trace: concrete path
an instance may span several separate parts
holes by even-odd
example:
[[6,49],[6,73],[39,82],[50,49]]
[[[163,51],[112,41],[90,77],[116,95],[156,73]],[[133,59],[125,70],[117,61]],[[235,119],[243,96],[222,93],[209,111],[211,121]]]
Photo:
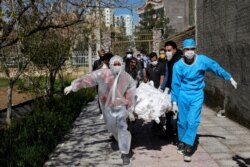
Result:
[[[214,111],[204,106],[202,119],[198,137],[198,146],[192,158],[192,162],[188,163],[183,162],[183,157],[176,152],[176,146],[172,145],[170,140],[165,137],[160,137],[151,133],[151,124],[143,124],[143,121],[137,120],[132,130],[133,137],[132,140],[132,144],[131,163],[126,166],[135,167],[245,167],[250,166],[250,131],[227,118],[221,118],[217,117]],[[45,163],[45,167],[53,166],[70,167],[78,166],[87,167],[111,167],[122,166],[122,161],[118,149],[117,142],[109,140],[110,133],[105,130],[105,125],[103,121],[99,119],[100,116],[97,103],[98,102],[94,101],[89,103],[88,107],[83,111],[74,123],[74,127],[69,134],[65,136],[65,141],[57,146],[55,152],[51,155],[49,160]]]

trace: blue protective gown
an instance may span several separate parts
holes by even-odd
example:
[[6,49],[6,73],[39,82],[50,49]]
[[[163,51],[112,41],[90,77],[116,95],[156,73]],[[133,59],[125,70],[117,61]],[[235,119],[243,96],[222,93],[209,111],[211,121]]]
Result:
[[173,101],[177,102],[178,108],[179,109],[177,127],[178,125],[178,138],[180,141],[192,146],[193,146],[196,136],[199,124],[200,124],[200,119],[202,106],[204,99],[204,95],[203,90],[205,86],[204,77],[206,71],[212,72],[218,76],[223,78],[226,80],[230,80],[231,76],[228,72],[221,67],[217,62],[211,59],[204,55],[196,55],[195,60],[193,64],[189,65],[184,62],[184,59],[180,59],[174,66],[173,73],[172,88],[171,92],[172,100]]

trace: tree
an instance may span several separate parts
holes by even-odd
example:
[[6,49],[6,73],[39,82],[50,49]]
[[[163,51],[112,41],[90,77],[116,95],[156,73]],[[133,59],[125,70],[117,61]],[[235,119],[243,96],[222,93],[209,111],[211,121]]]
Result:
[[46,91],[48,96],[53,96],[53,95],[55,91],[55,83],[56,77],[58,73],[61,69],[65,62],[69,57],[70,53],[69,54],[70,48],[70,41],[68,37],[61,34],[66,33],[68,32],[66,31],[59,31],[51,30],[45,33],[39,34],[38,35],[40,39],[41,43],[37,43],[34,40],[27,43],[27,50],[29,51],[27,54],[31,53],[32,55],[30,60],[37,68],[42,70],[46,70],[46,73],[48,73],[48,87]]
[[158,9],[154,9],[152,4],[148,4],[145,8],[145,12],[144,13],[141,17],[140,24],[142,32],[143,31],[151,31],[154,29],[161,29],[162,31],[162,35],[165,39],[166,38],[171,34],[175,32],[175,31],[172,27],[168,25],[170,21],[166,16],[164,13],[164,8]]
[[[26,41],[39,32],[45,32],[51,29],[59,29],[71,26],[83,22],[87,22],[84,16],[90,12],[96,7],[94,1],[90,0],[55,0],[51,1],[43,0],[1,0],[0,9],[0,51],[1,57],[0,68],[3,69],[5,74],[8,79],[8,93],[7,116],[6,121],[9,126],[11,122],[12,91],[15,83],[25,70],[31,59],[30,54],[24,54],[26,49],[23,45],[25,40]],[[114,7],[121,4],[125,0],[114,0],[110,1],[104,0],[100,0],[101,6],[107,6],[111,5]],[[14,69],[10,64],[10,59],[12,63],[13,61]]]

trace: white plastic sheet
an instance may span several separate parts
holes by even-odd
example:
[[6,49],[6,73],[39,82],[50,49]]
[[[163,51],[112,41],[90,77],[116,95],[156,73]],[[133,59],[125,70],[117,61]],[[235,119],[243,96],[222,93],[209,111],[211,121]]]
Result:
[[147,122],[154,120],[158,123],[160,122],[159,117],[172,109],[171,98],[170,94],[168,94],[168,90],[167,90],[163,93],[154,87],[152,83],[141,83],[139,87],[136,90],[136,104],[134,112],[137,115],[139,119],[143,119]]

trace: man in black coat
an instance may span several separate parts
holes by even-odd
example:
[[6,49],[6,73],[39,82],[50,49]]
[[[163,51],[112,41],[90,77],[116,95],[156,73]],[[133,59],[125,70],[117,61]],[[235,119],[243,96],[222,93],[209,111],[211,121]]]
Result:
[[[167,88],[169,89],[169,93],[171,90],[172,77],[173,71],[173,67],[175,63],[181,59],[182,55],[182,51],[177,48],[177,44],[175,42],[171,41],[167,41],[165,44],[166,58],[167,60],[168,72],[166,72],[163,83],[161,86],[161,89],[164,90]],[[173,112],[169,112],[167,113],[166,114],[166,124],[167,134],[169,137],[173,137],[176,132],[176,128],[174,129],[172,122],[171,124],[174,114]]]
[[93,67],[93,71],[98,70],[96,69],[101,69],[103,65],[103,63],[105,51],[102,47],[100,50],[98,50],[99,59],[95,61],[94,62]]

